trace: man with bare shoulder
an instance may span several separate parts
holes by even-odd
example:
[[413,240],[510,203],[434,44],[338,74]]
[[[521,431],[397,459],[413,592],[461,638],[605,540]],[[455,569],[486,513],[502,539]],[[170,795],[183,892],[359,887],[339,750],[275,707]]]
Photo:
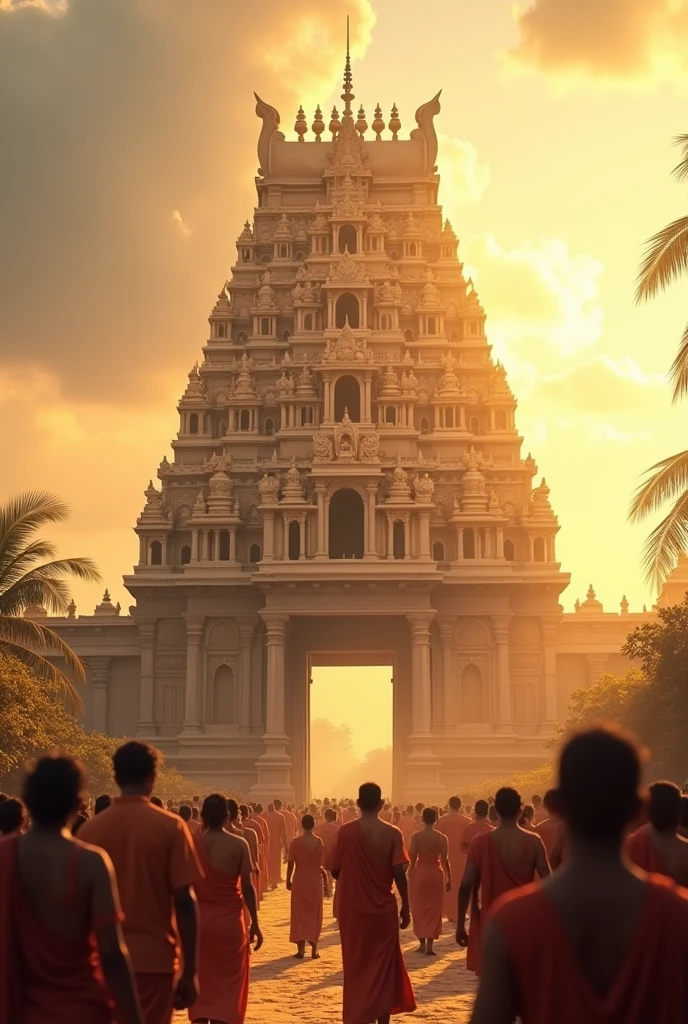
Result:
[[55,755],[41,759],[26,777],[22,797],[32,819],[27,835],[15,834],[0,842],[0,1021],[39,1024],[109,1024],[143,1024],[132,968],[120,925],[122,916],[112,864],[106,853],[72,837],[71,827],[81,807],[86,786],[82,766],[71,757]]
[[[338,910],[343,962],[343,1024],[361,1024],[365,1022],[389,1024],[390,1015],[412,1012],[416,1006],[412,988],[403,960],[399,938],[399,927],[408,928],[410,916],[406,871],[408,859],[400,829],[379,819],[383,804],[381,790],[374,782],[360,786],[358,802],[361,817],[341,825],[330,861],[330,869],[338,887]],[[401,900],[400,916],[392,889],[394,882]]]
[[688,887],[688,841],[677,833],[681,811],[681,790],[671,782],[659,781],[649,787],[648,822],[627,839],[626,852],[633,863],[647,872],[665,875],[684,887]]
[[[488,914],[494,901],[504,893],[532,882],[536,876],[545,877],[551,873],[543,843],[537,833],[523,829],[518,824],[521,808],[521,796],[513,789],[505,787],[496,792],[495,805],[499,819],[498,828],[475,835],[469,847],[466,866],[459,890],[456,938],[458,945],[467,946],[467,968],[480,974],[480,955],[482,918]],[[479,892],[480,904],[474,898],[472,906],[470,933],[466,932],[465,921],[469,903]]]

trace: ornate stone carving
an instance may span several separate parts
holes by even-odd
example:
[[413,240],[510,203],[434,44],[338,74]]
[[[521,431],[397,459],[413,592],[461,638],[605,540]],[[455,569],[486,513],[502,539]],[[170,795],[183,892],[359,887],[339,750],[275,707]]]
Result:
[[365,339],[357,339],[347,320],[338,338],[333,344],[329,338],[323,355],[323,363],[346,362],[352,363],[354,362],[370,364],[374,362],[374,353],[368,346]]
[[361,461],[368,462],[378,462],[380,458],[380,436],[375,430],[373,432],[366,434],[361,438],[359,446],[359,452]]
[[366,265],[355,260],[346,248],[343,254],[334,262],[330,262],[329,273],[327,279],[327,284],[336,284],[340,283],[347,284],[368,284],[367,277]]
[[273,504],[277,502],[279,490],[279,482],[278,478],[265,473],[258,484],[258,489],[260,496],[261,504],[266,505]]
[[335,452],[337,460],[347,462],[356,461],[357,457],[358,443],[358,427],[352,423],[346,409],[344,415],[342,422],[335,425]]
[[326,463],[333,461],[333,448],[332,441],[329,435],[323,432],[318,432],[313,435],[312,441],[313,459],[314,463]]
[[422,476],[418,474],[414,477],[413,484],[414,495],[416,503],[428,505],[432,504],[434,492],[434,483],[426,471]]
[[180,618],[172,618],[170,619],[159,619],[156,625],[156,645],[167,647],[186,647],[186,627],[184,621]]
[[212,625],[208,633],[208,648],[216,650],[233,650],[239,648],[239,641],[237,629],[234,623],[226,620],[223,620]]

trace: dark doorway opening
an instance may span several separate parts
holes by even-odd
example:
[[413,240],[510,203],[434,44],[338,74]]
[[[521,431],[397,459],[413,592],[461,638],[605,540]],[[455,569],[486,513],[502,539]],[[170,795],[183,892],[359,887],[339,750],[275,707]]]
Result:
[[330,502],[329,511],[329,557],[334,559],[355,558],[363,558],[364,550],[364,506],[362,498],[355,490],[345,488],[336,491]]

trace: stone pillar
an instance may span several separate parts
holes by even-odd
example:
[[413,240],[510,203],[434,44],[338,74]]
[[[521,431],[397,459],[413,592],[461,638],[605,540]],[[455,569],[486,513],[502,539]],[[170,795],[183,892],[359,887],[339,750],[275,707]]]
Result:
[[185,615],[185,619],[187,627],[187,659],[184,720],[182,735],[196,735],[201,734],[200,707],[202,672],[201,660],[203,640],[204,618],[199,616]]
[[394,529],[394,523],[392,517],[388,515],[387,522],[387,559],[394,559],[393,533]]
[[377,559],[376,542],[376,514],[377,484],[372,482],[366,483],[366,505],[367,527],[365,559]]
[[372,418],[372,383],[370,373],[366,373],[364,380],[364,401],[363,422],[370,423]]
[[89,657],[88,661],[93,691],[93,708],[92,729],[101,733],[107,733],[108,687],[108,672],[111,659],[107,656]]
[[299,517],[300,543],[299,558],[302,560],[306,558],[306,513],[301,513]]
[[326,510],[326,486],[319,482],[316,486],[317,514],[317,543],[315,557],[318,560],[323,560],[327,558],[327,552],[325,542]]
[[542,620],[543,652],[543,695],[542,716],[540,731],[551,735],[554,731],[558,722],[557,693],[556,650],[560,616],[549,620]]
[[495,658],[497,693],[497,721],[495,727],[496,733],[509,734],[513,732],[511,705],[511,691],[509,661],[509,646],[508,646],[510,614],[492,616],[493,631],[495,642]]
[[191,559],[191,562],[195,563],[199,561],[199,530],[195,529],[192,532]]
[[586,655],[586,660],[588,668],[588,685],[592,685],[598,682],[601,674],[607,671],[608,657],[608,653],[596,653]]
[[270,562],[274,561],[274,511],[263,511],[263,548],[261,561],[266,562]]
[[421,560],[430,560],[430,509],[421,509],[419,513],[419,556]]
[[257,619],[249,618],[237,620],[241,654],[241,674],[239,712],[239,725],[242,730],[250,731],[251,721],[251,693],[252,671],[252,653]]
[[156,727],[154,719],[154,653],[155,621],[138,621],[140,649],[140,695],[139,718],[137,729],[137,736],[152,736],[156,734]]
[[295,799],[291,779],[291,760],[286,751],[287,739],[285,721],[285,633],[288,615],[276,612],[262,611],[261,616],[266,625],[267,667],[266,724],[264,737],[265,751],[256,763],[257,780],[250,792],[252,799],[267,802],[277,797],[291,801]]
[[290,521],[287,516],[283,513],[283,560],[289,560],[289,541]]
[[456,723],[455,704],[454,663],[454,647],[456,627],[455,621],[443,620],[439,624],[439,628],[442,654],[443,696],[443,721],[446,729]]
[[431,731],[432,710],[431,705],[430,630],[435,611],[407,614],[411,629],[412,655],[412,731],[409,739],[408,774],[405,798],[409,803],[419,800],[432,801],[445,799],[445,792],[440,780],[440,763],[433,751],[433,743]]
[[495,556],[497,559],[504,560],[504,531],[502,526],[496,528],[496,551]]
[[237,534],[236,525],[229,528],[229,561],[236,564],[237,558]]
[[411,541],[410,518],[410,514],[405,512],[403,521],[404,529],[404,559],[408,561],[411,557]]
[[330,423],[332,419],[332,409],[331,378],[329,374],[322,374],[323,390],[323,423]]
[[456,526],[457,546],[457,560],[462,560],[464,556],[463,549],[463,526]]

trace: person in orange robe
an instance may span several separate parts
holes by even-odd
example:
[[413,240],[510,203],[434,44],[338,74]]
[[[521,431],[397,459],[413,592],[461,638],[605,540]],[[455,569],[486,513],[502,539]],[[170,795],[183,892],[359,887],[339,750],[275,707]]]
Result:
[[290,803],[286,807],[282,807],[281,812],[284,814],[287,828],[287,838],[288,844],[293,839],[297,832],[298,824],[298,819]]
[[260,803],[253,805],[250,817],[251,822],[259,831],[261,837],[260,858],[260,868],[262,879],[261,885],[263,894],[267,893],[269,888],[269,831],[267,823],[264,816],[262,805]]
[[[251,942],[255,942],[255,950],[259,949],[263,941],[258,919],[256,898],[251,879],[252,868],[249,848],[245,839],[227,830],[233,818],[238,816],[238,805],[219,794],[212,794],[203,801],[200,815],[205,829],[195,836],[195,846],[205,877],[195,884],[199,908],[199,982],[197,999],[187,1012],[192,1023],[212,1021],[221,1024],[244,1024],[249,990],[249,955]],[[249,923],[248,936],[245,925],[244,908],[248,911]]]
[[357,819],[358,815],[355,807],[353,802],[349,801],[346,807],[343,812],[342,817],[343,823],[347,823]]
[[[410,922],[406,869],[408,860],[400,830],[378,819],[382,804],[381,788],[373,783],[366,783],[359,788],[358,804],[361,814],[358,820],[346,823],[340,828],[330,867],[340,889],[339,921],[343,964],[343,1024],[389,1024],[390,1015],[413,1012],[416,1007],[412,986],[405,967],[399,940],[399,927],[406,929]],[[400,915],[392,889],[393,882],[397,888],[401,901]]]
[[626,843],[626,852],[632,863],[648,872],[665,875],[683,887],[688,886],[688,841],[677,834],[681,807],[681,791],[674,783],[659,781],[649,786],[648,823],[629,836]]
[[275,807],[274,803],[270,803],[264,816],[269,832],[268,867],[268,879],[271,890],[275,890],[282,881],[282,863],[287,850],[286,825],[285,818]]
[[174,1009],[187,1009],[196,999],[197,906],[192,885],[203,876],[187,827],[180,817],[153,804],[149,797],[155,783],[159,755],[155,749],[142,742],[130,741],[117,749],[113,757],[115,780],[121,792],[108,809],[84,824],[79,837],[106,850],[114,865],[125,918],[123,929],[135,971],[137,987],[146,1024],[170,1024]]
[[533,814],[532,823],[535,828],[548,817],[548,810],[542,797],[535,793],[531,798],[531,805],[533,808]]
[[120,926],[122,916],[112,864],[106,853],[73,838],[70,827],[77,816],[87,786],[82,766],[72,758],[56,755],[41,759],[25,778],[22,796],[33,822],[27,834],[14,833],[0,841],[0,1021],[4,1024],[110,1024],[142,1024],[143,1020],[131,964]]
[[391,805],[387,802],[385,802],[379,816],[381,820],[386,821],[384,822],[392,823],[392,814]]
[[179,815],[185,823],[192,837],[196,835],[201,829],[201,822],[192,818],[192,809],[190,805],[182,803],[179,807],[178,812]]
[[402,833],[405,847],[408,851],[410,847],[411,838],[414,832],[418,831],[420,827],[415,819],[415,812],[413,806],[409,805],[402,814],[399,823],[399,827]]
[[564,825],[556,814],[557,790],[550,789],[544,794],[543,803],[547,816],[539,822],[535,830],[543,841],[551,867],[555,870],[555,865],[552,860],[552,854],[557,846],[563,846],[562,840],[564,832]]
[[413,834],[410,847],[409,885],[411,914],[414,933],[419,940],[419,952],[432,956],[436,954],[433,949],[434,940],[440,937],[442,929],[443,896],[451,890],[451,868],[448,856],[448,838],[435,828],[439,816],[434,807],[425,807],[422,813],[423,828]]
[[536,831],[533,821],[535,812],[532,805],[528,804],[523,807],[521,813],[518,823],[520,827],[528,831]]
[[493,909],[485,936],[480,984],[471,1024],[510,1024],[517,1017],[525,1024],[673,1024],[688,1020],[688,893],[665,878],[643,874],[622,859],[623,835],[640,807],[641,758],[637,743],[618,729],[596,728],[576,734],[563,748],[559,762],[558,812],[566,822],[570,849],[566,870],[503,897]]
[[475,819],[465,829],[462,835],[460,846],[461,846],[461,852],[466,856],[471,842],[475,835],[479,835],[483,832],[492,831],[493,827],[488,820],[489,806],[485,800],[479,799],[475,805]]
[[[480,973],[481,935],[485,920],[495,900],[504,893],[532,882],[536,874],[541,878],[551,874],[543,842],[536,833],[524,830],[518,824],[521,808],[521,796],[514,790],[505,786],[495,795],[495,805],[499,819],[499,827],[474,837],[469,847],[465,870],[459,889],[456,941],[461,946],[467,947],[467,969]],[[470,933],[466,932],[465,921],[469,903],[471,907]],[[479,905],[472,898],[477,891],[480,895]]]
[[461,842],[464,831],[471,823],[471,819],[461,812],[462,800],[457,796],[450,796],[448,803],[448,812],[440,817],[437,823],[437,830],[447,837],[449,862],[452,866],[452,889],[444,893],[443,911],[444,917],[448,920],[454,922],[457,917],[457,901],[458,887],[463,875],[466,860],[466,856],[461,847]]
[[260,850],[260,833],[255,823],[250,820],[248,806],[244,804],[239,806],[240,816],[240,827],[249,846],[251,854],[253,867],[253,883],[256,895],[258,905],[259,907],[263,897],[262,880],[262,874],[260,868],[261,857]]
[[332,897],[333,891],[333,881],[329,868],[329,864],[332,853],[336,844],[336,839],[340,826],[336,820],[336,813],[333,808],[328,806],[324,812],[324,821],[315,827],[314,834],[322,840],[324,849],[323,856],[323,865],[326,871],[327,883],[327,893],[328,897]]
[[305,814],[301,820],[302,834],[292,840],[289,847],[286,880],[286,889],[291,892],[290,917],[290,942],[297,944],[296,958],[304,959],[306,942],[311,946],[311,959],[319,959],[317,947],[322,929],[323,913],[324,871],[323,865],[324,849],[323,840],[314,834],[315,820],[311,814]]

